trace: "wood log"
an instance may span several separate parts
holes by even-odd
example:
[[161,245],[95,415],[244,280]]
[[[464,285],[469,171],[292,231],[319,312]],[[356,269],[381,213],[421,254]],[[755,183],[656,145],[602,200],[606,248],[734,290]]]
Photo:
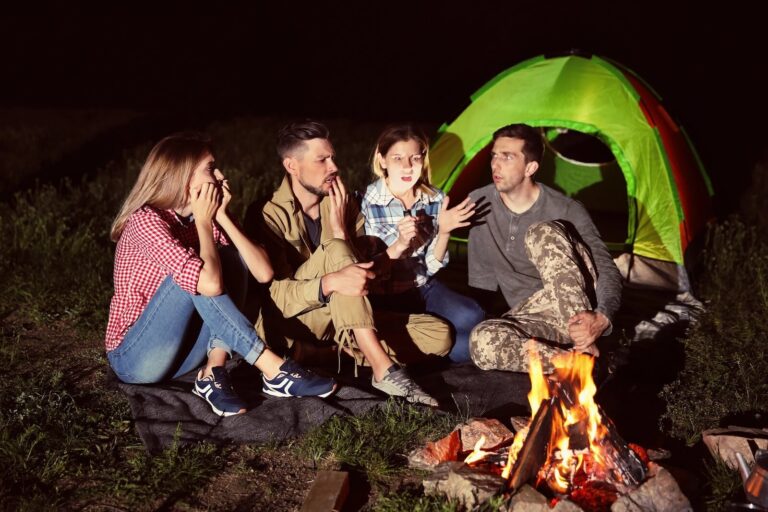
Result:
[[509,486],[512,490],[517,490],[536,476],[538,472],[546,461],[552,425],[552,409],[558,399],[544,400],[530,424],[528,434],[510,473]]
[[638,455],[630,449],[628,445],[618,433],[616,427],[607,415],[598,407],[602,421],[608,432],[600,444],[604,448],[609,460],[608,464],[615,473],[616,482],[632,487],[636,487],[642,483],[646,478],[647,468]]
[[[646,477],[646,467],[637,454],[629,448],[627,444],[619,434],[612,421],[598,405],[598,410],[601,417],[601,421],[606,428],[607,434],[600,444],[605,453],[608,469],[613,473],[612,478],[616,483],[634,487],[638,486]],[[558,373],[558,379],[549,381],[550,394],[569,409],[575,406],[575,400],[576,394],[572,384],[565,376]],[[576,424],[569,426],[569,449],[574,450],[589,448],[586,419]]]

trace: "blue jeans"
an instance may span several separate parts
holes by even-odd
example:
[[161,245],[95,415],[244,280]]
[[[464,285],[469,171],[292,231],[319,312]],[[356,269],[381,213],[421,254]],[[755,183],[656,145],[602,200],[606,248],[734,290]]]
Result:
[[231,356],[233,352],[240,354],[249,364],[253,364],[266,347],[256,333],[251,322],[242,314],[233,300],[244,298],[246,276],[243,272],[244,267],[236,251],[225,248],[220,251],[225,277],[225,288],[233,293],[213,297],[200,295],[193,295],[181,289],[170,276],[166,277],[139,318],[131,327],[118,347],[107,354],[110,365],[120,379],[127,383],[154,383],[177,377],[197,368],[206,360],[208,352],[214,348],[221,348]]
[[455,332],[456,340],[447,357],[454,363],[462,363],[471,361],[469,350],[469,335],[473,328],[485,319],[485,312],[476,301],[452,290],[437,280],[433,278],[424,285],[399,294],[389,295],[375,295],[370,297],[372,303],[375,307],[387,310],[414,313],[428,313],[436,316],[450,323]]

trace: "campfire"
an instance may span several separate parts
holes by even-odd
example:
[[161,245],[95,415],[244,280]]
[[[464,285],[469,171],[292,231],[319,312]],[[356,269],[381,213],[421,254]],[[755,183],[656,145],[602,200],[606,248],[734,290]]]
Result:
[[[587,510],[608,510],[619,497],[630,493],[645,481],[648,471],[648,459],[642,447],[627,444],[618,434],[615,427],[594,400],[597,389],[592,377],[594,359],[590,356],[574,352],[553,360],[555,371],[550,375],[544,376],[540,359],[536,353],[531,353],[529,371],[531,382],[531,391],[528,396],[531,412],[530,420],[521,424],[510,445],[508,440],[495,447],[482,436],[460,465],[475,472],[498,475],[506,493],[512,495],[527,484],[550,496],[550,506],[565,498]],[[450,436],[441,442],[443,447],[456,445],[456,441]]]
[[[556,371],[548,377],[544,375],[538,354],[531,351],[529,370],[531,389],[528,398],[532,413],[529,425],[517,432],[508,453],[501,475],[513,491],[533,479],[538,487],[545,483],[555,496],[569,495],[578,502],[582,498],[614,501],[619,493],[625,494],[640,484],[645,479],[646,467],[640,457],[641,449],[633,450],[620,438],[610,420],[603,414],[594,399],[597,389],[592,376],[594,358],[575,351],[552,360]],[[478,442],[478,446],[465,460],[465,464],[478,465],[491,454],[480,450],[482,443]]]

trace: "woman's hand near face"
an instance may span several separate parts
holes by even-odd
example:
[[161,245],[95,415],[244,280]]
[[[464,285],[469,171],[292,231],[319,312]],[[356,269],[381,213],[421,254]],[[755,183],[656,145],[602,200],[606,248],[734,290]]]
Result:
[[228,215],[227,207],[232,197],[228,182],[221,171],[217,169],[212,173],[217,182],[213,184],[216,188],[220,198],[218,208],[214,216],[219,228],[223,230],[237,250],[251,273],[259,283],[268,283],[273,277],[273,271],[266,251],[247,237],[240,228]]
[[191,206],[200,243],[199,257],[203,260],[203,266],[200,272],[197,288],[198,293],[208,296],[216,296],[223,293],[223,281],[220,261],[217,249],[213,237],[213,220],[219,207],[221,199],[221,194],[214,182],[204,182],[200,186],[191,188],[190,192],[191,198]]
[[228,181],[219,169],[214,169],[214,175],[220,186],[221,201],[215,217],[217,222],[221,223],[228,214],[227,207],[230,202],[232,197]]
[[221,193],[216,184],[210,183],[203,183],[200,187],[196,187],[190,190],[192,212],[197,223],[211,223],[216,215],[221,201]]

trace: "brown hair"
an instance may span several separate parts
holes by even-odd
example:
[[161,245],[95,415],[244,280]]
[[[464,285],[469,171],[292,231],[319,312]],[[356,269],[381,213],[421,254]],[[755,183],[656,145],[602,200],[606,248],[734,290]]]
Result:
[[530,126],[525,124],[520,123],[508,125],[498,129],[494,132],[492,142],[494,142],[499,138],[504,137],[521,139],[524,143],[522,148],[522,152],[525,157],[525,163],[536,162],[540,164],[542,159],[544,150],[543,137],[539,129]]
[[307,120],[303,122],[290,123],[282,128],[278,133],[276,150],[281,159],[290,156],[295,156],[298,151],[306,147],[306,142],[313,139],[329,139],[330,134],[329,130],[324,124],[311,120]]
[[432,196],[437,192],[431,185],[431,173],[428,150],[429,146],[429,141],[422,131],[410,124],[398,125],[387,127],[379,136],[373,153],[372,162],[372,171],[375,176],[386,179],[387,175],[386,169],[382,168],[378,156],[384,158],[393,145],[399,142],[413,140],[418,143],[424,156],[424,160],[419,178],[414,187],[418,187],[424,192]]
[[117,242],[129,217],[142,206],[149,205],[160,209],[177,208],[186,204],[189,184],[195,168],[206,155],[213,153],[210,139],[203,134],[192,132],[174,134],[164,138],[153,147],[146,160],[133,187],[124,202],[112,225],[110,236],[112,241]]

